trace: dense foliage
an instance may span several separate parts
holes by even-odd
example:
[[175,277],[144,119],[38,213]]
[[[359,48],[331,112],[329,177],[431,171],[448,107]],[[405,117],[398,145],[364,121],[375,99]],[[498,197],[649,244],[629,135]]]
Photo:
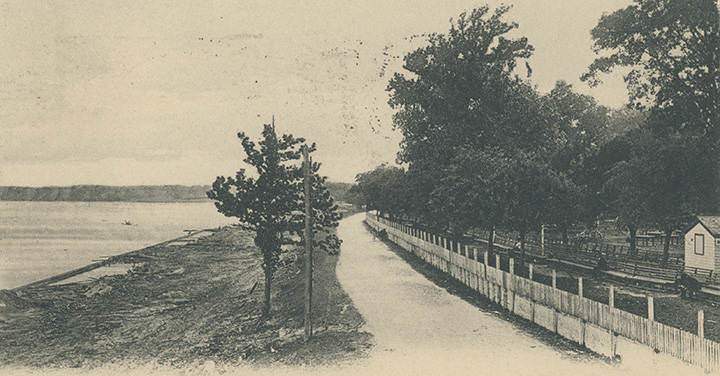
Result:
[[560,81],[548,94],[540,94],[530,82],[532,71],[527,60],[534,50],[526,38],[516,36],[517,24],[504,20],[510,7],[481,7],[454,20],[447,34],[430,34],[426,45],[405,56],[404,72],[396,73],[388,85],[391,107],[396,110],[393,124],[403,135],[398,161],[404,169],[385,166],[358,176],[355,189],[366,207],[423,222],[427,226],[459,236],[472,228],[485,228],[491,232],[497,227],[517,231],[521,243],[527,234],[547,225],[566,235],[571,226],[594,227],[600,218],[615,218],[627,230],[634,250],[637,228],[658,228],[666,231],[666,250],[671,232],[681,227],[693,213],[716,210],[720,183],[718,121],[719,82],[718,69],[718,10],[712,1],[636,0],[631,6],[602,17],[592,33],[598,58],[582,78],[598,85],[600,74],[621,66],[630,69],[626,79],[630,92],[630,107],[612,110],[598,104],[593,97],[577,93],[568,83]]

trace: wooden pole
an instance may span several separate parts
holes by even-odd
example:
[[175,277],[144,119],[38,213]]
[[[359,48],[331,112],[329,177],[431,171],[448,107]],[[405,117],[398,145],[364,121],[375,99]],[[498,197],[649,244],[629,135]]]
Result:
[[553,269],[552,272],[552,286],[553,288],[557,288],[557,275],[556,270]]
[[611,285],[609,289],[609,306],[612,308],[616,307],[615,306],[615,289],[613,285]]
[[312,301],[313,279],[313,244],[311,204],[311,163],[309,155],[309,151],[307,147],[303,147],[302,153],[303,157],[304,187],[305,221],[304,235],[305,245],[305,267],[306,281],[305,298],[304,327],[305,341],[310,340],[313,334],[312,319]]
[[652,296],[648,295],[647,297],[648,313],[648,319],[652,321],[654,321],[654,299]]
[[544,256],[545,254],[545,227],[543,223],[540,228],[540,241],[541,255]]
[[702,339],[704,339],[704,311],[700,309],[697,313],[697,314],[698,336]]

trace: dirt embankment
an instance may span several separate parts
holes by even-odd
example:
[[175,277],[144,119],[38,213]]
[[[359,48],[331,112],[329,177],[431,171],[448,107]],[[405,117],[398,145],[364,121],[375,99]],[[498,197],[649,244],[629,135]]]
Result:
[[207,237],[189,242],[172,242],[113,259],[114,263],[131,265],[128,273],[63,284],[33,286],[12,291],[0,290],[0,361],[4,366],[59,367],[90,367],[113,363],[140,363],[151,362],[177,366],[209,361],[227,364],[264,364],[278,362],[289,364],[314,364],[347,360],[363,355],[373,342],[370,335],[359,330],[364,322],[338,283],[335,274],[336,257],[316,252],[316,339],[307,344],[302,339],[303,301],[302,259],[293,252],[285,253],[275,279],[273,318],[267,322],[260,319],[263,283],[259,254],[247,232],[227,227]]

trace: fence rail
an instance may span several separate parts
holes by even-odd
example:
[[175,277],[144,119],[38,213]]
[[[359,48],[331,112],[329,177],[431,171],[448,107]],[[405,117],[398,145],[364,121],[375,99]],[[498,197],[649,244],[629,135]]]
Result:
[[720,344],[704,338],[700,335],[669,326],[616,308],[610,304],[594,301],[582,296],[582,292],[575,294],[514,274],[512,263],[504,271],[499,260],[491,260],[487,252],[480,257],[477,248],[471,248],[437,235],[367,213],[367,224],[376,230],[385,229],[390,240],[418,257],[516,314],[534,322],[602,354],[613,357],[625,351],[618,348],[618,336],[633,341],[711,372],[720,370]]

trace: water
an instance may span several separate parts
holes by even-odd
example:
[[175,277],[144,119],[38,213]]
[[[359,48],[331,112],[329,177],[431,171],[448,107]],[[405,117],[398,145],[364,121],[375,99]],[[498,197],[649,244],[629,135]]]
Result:
[[[0,289],[16,287],[86,265],[97,259],[130,251],[184,235],[183,230],[212,228],[232,223],[234,221],[218,213],[212,203],[204,202],[174,203],[67,202],[0,202]],[[124,225],[124,221],[129,221],[132,225]]]

